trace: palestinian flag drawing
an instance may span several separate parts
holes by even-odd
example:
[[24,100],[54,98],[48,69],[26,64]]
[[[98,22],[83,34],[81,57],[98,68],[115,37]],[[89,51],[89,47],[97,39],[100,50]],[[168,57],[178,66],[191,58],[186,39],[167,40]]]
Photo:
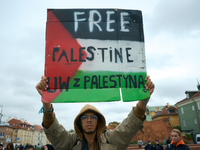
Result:
[[144,37],[141,11],[135,10],[113,9],[48,9],[47,13],[46,36],[45,70],[45,75],[48,79],[49,88],[43,94],[42,100],[46,102],[60,103],[75,102],[94,102],[117,101],[123,100],[123,102],[140,100],[149,98],[149,92],[145,89],[146,65],[144,43]]

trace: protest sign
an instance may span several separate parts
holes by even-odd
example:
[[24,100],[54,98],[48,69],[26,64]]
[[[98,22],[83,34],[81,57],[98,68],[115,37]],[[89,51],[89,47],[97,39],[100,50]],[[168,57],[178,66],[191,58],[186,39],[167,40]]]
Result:
[[49,88],[43,93],[43,101],[56,103],[67,102],[92,102],[115,101],[120,101],[122,97],[124,102],[144,99],[149,98],[149,92],[144,88],[146,73],[146,65],[144,45],[144,37],[141,11],[135,10],[113,9],[48,9],[47,13],[46,36],[45,70],[45,75],[48,79]]

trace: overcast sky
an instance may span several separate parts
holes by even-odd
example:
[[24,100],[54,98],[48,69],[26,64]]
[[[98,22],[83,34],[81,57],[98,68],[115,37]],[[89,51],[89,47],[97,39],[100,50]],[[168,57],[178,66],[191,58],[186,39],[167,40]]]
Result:
[[[32,1],[22,0],[18,1],[14,0],[0,0],[0,47],[1,57],[0,61],[1,65],[0,70],[0,105],[3,105],[3,115],[2,120],[5,121],[9,117],[24,118],[28,123],[41,125],[42,119],[42,114],[37,114],[42,105],[40,97],[34,86],[40,81],[40,77],[44,74],[45,42],[46,21],[47,13],[47,8],[110,8],[133,9],[141,10],[143,14],[143,23],[145,39],[145,47],[147,72],[151,77],[156,87],[148,105],[151,106],[163,106],[168,103],[172,105],[185,98],[185,91],[197,90],[197,80],[200,80],[200,71],[199,67],[200,51],[200,0],[156,0],[148,1],[143,0],[139,1],[133,0],[101,0],[97,1],[93,0],[42,0],[36,0]],[[109,102],[105,103],[91,103],[99,109],[106,117],[107,124],[112,121],[116,121],[121,122],[127,115],[136,102],[122,103],[124,102]],[[73,129],[73,120],[85,103],[66,103],[62,104],[54,104],[54,109],[59,122],[68,130]]]

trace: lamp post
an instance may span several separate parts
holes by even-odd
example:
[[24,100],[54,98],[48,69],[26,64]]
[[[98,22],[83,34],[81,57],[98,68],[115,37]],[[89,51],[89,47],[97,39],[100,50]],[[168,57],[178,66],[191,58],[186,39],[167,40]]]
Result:
[[0,123],[1,125],[1,120],[3,115],[2,110],[3,112],[3,106],[4,105],[0,104],[1,109],[0,118]]

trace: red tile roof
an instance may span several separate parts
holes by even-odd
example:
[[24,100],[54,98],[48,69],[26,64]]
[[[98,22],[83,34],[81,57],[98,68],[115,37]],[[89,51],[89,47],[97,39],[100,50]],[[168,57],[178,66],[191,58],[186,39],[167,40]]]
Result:
[[35,129],[39,131],[42,132],[42,127],[38,125],[33,125],[37,128]]
[[[163,107],[160,113],[155,115],[156,116],[151,117],[154,118],[155,118],[159,116],[173,115],[178,115],[177,108],[175,106],[171,106],[165,105],[167,106]],[[173,110],[171,109],[175,109],[175,112],[169,112],[166,110]]]
[[12,126],[17,129],[22,129],[29,130],[27,129],[33,130],[31,127],[32,125],[26,122],[23,122],[17,119],[13,119],[15,118],[12,119],[7,122]]

